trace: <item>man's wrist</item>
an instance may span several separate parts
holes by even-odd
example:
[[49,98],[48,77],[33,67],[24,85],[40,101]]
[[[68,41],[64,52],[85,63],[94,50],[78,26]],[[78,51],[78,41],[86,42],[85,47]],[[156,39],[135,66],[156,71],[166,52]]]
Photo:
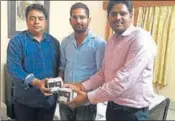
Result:
[[82,83],[80,83],[81,90],[84,91],[85,91],[85,89]]
[[88,96],[87,91],[86,93],[86,98],[87,102],[90,102]]
[[39,80],[36,78],[35,77],[32,81],[31,85],[33,86],[40,87],[40,80]]
[[32,81],[35,77],[34,74],[31,73],[30,75],[29,73],[25,79],[24,83],[28,86],[30,86]]

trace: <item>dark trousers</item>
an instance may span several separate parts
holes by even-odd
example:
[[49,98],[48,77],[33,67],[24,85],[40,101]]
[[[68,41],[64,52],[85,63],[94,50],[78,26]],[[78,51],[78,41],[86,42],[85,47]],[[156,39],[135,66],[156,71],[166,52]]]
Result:
[[108,104],[106,112],[106,120],[109,121],[113,120],[118,121],[131,120],[135,121],[144,120],[149,120],[149,112],[147,107],[145,108],[140,108],[142,109],[135,108],[124,106],[119,105],[113,102],[108,102]]
[[53,121],[54,114],[56,106],[53,107],[49,109],[43,108],[36,108],[30,107],[26,105],[16,102],[15,102],[14,106],[15,114],[17,121]]
[[97,107],[96,105],[92,105],[91,103],[91,105],[81,106],[76,108],[72,110],[71,108],[64,104],[60,104],[60,114],[61,120],[72,121],[81,120],[79,121],[87,120],[91,121],[95,120],[97,111]]

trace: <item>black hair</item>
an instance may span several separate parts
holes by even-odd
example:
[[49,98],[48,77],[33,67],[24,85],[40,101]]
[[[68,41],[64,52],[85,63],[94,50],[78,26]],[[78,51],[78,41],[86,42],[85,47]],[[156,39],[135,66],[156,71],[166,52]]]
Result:
[[47,11],[44,7],[44,5],[40,4],[36,3],[38,4],[33,4],[29,5],[26,9],[26,14],[25,12],[26,19],[30,11],[35,10],[37,10],[43,12],[44,15],[46,19],[48,19],[48,15]]
[[89,16],[89,9],[86,4],[79,2],[77,3],[76,3],[73,5],[72,6],[70,12],[70,16],[72,16],[72,11],[75,9],[80,8],[84,9],[87,15],[88,18]]
[[130,0],[125,0],[121,1],[117,0],[110,0],[107,7],[107,12],[108,16],[111,10],[114,5],[118,4],[122,3],[120,4],[125,4],[131,14],[133,11],[132,1]]

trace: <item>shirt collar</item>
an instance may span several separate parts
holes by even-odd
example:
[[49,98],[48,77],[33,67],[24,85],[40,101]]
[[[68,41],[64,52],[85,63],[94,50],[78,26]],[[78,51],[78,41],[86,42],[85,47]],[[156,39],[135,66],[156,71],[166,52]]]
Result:
[[131,35],[135,27],[132,25],[131,25],[120,35],[123,36],[127,36]]
[[91,31],[89,29],[88,35],[90,39],[94,39],[95,38],[95,34]]
[[[95,34],[93,34],[93,32],[89,30],[88,33],[88,34],[85,38],[82,43],[83,44],[89,41],[90,39],[94,39],[95,38]],[[75,33],[72,33],[71,38],[74,44],[76,44]]]
[[[28,31],[26,31],[27,34],[30,39],[36,41],[36,39],[34,39],[33,35]],[[47,33],[44,32],[43,34],[42,41],[44,40],[49,41],[49,39],[47,39]]]

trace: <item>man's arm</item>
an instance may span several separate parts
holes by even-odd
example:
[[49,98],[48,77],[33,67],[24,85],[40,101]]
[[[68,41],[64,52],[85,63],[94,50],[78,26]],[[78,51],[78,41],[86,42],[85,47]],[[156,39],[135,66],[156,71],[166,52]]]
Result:
[[46,81],[43,81],[43,82],[40,80],[35,78],[34,74],[30,73],[30,74],[26,72],[23,68],[22,61],[23,63],[24,58],[22,52],[23,54],[22,50],[23,52],[22,48],[22,44],[21,46],[18,40],[18,38],[13,38],[15,39],[10,40],[7,50],[7,69],[10,74],[11,74],[14,79],[15,83],[20,84],[18,83],[22,83],[27,84],[25,85],[29,87],[32,86],[37,86],[42,92],[46,91],[48,92],[49,90],[48,89],[44,89],[44,88]]
[[84,91],[86,91],[87,92],[95,89],[102,85],[103,85],[104,81],[104,77],[105,79],[104,74],[104,66],[102,66],[102,68],[94,75],[89,79],[88,80],[81,83],[83,87]]
[[[22,47],[23,46],[19,44],[21,43],[19,42],[17,37],[13,38],[15,39],[10,40],[9,45],[8,43],[7,54],[7,69],[9,73],[10,73],[17,83],[20,83],[20,81],[24,83],[25,83],[25,81],[26,77],[30,74],[28,73],[25,71],[24,71],[22,63],[24,59],[23,57],[22,50],[23,52]],[[31,79],[32,81],[32,78]],[[27,85],[27,82],[26,83]]]
[[55,39],[56,43],[56,47],[57,55],[57,60],[56,58],[57,62],[57,66],[56,69],[57,67],[58,77],[60,72],[60,67],[59,69],[61,62],[61,53],[60,44],[59,40]]
[[102,66],[102,64],[104,56],[106,43],[104,40],[100,40],[98,43],[96,50],[96,55],[95,56],[97,68],[97,70],[101,70],[100,69]]
[[62,79],[63,81],[64,79],[64,71],[62,70],[60,70],[59,75]]
[[156,53],[156,46],[153,44],[145,41],[150,41],[150,40],[147,39],[151,39],[151,41],[153,41],[151,37],[150,38],[148,37],[145,38],[146,40],[142,37],[141,41],[138,35],[137,41],[136,39],[132,44],[128,53],[126,61],[124,66],[117,71],[115,78],[108,82],[103,84],[102,86],[97,89],[93,91],[88,93],[88,98],[91,103],[95,103],[108,101],[112,101],[114,100],[124,92],[128,90],[132,87],[133,87],[135,83],[137,83],[139,75],[141,74],[147,65],[148,64],[153,64]]
[[95,56],[97,68],[98,72],[89,79],[86,81],[84,81],[80,84],[82,84],[82,89],[83,87],[84,91],[90,91],[97,88],[104,83],[104,56],[106,44],[106,41],[102,40],[101,40],[97,42],[99,43],[98,44],[96,50],[96,54]]
[[64,40],[63,38],[60,48],[61,53],[60,66],[59,68],[60,70],[59,74],[60,76],[63,80],[64,82],[64,72],[66,64],[66,56],[64,48],[65,44],[64,46]]

